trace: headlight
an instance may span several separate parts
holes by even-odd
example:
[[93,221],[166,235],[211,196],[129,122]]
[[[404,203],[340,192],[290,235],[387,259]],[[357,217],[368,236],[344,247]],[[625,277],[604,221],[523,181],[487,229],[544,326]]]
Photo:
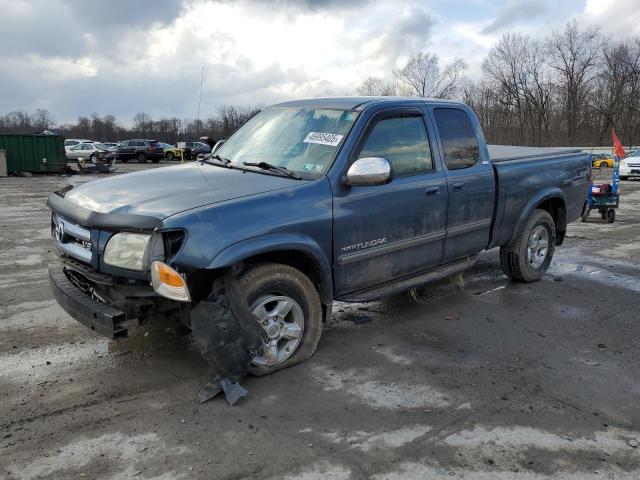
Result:
[[145,266],[145,256],[151,236],[147,234],[127,233],[119,233],[112,236],[107,243],[104,253],[104,262],[109,265],[120,268],[139,271],[143,271]]

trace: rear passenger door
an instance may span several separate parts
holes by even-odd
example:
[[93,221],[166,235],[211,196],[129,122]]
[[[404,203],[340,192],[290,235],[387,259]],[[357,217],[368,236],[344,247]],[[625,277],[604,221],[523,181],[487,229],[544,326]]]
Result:
[[440,148],[448,183],[449,201],[447,225],[443,261],[449,261],[480,252],[488,245],[492,223],[495,197],[495,181],[493,169],[485,150],[481,151],[480,146],[482,139],[481,132],[475,129],[468,112],[461,108],[446,106],[432,109],[440,140]]
[[354,292],[423,270],[440,263],[446,224],[447,190],[444,174],[434,161],[425,122],[424,112],[417,108],[397,108],[377,112],[370,120],[350,157],[349,165],[358,158],[371,157],[385,157],[392,166],[393,180],[385,185],[347,187],[339,192],[334,192],[334,254],[335,288],[338,295]]

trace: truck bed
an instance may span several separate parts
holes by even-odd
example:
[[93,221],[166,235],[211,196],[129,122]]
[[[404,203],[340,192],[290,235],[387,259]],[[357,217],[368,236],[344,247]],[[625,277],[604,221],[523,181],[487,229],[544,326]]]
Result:
[[[532,208],[544,201],[551,194],[563,199],[564,211],[559,212],[560,220],[557,228],[561,239],[567,224],[575,220],[580,216],[586,196],[591,168],[591,155],[575,149],[544,149],[525,147],[510,147],[502,150],[502,156],[497,158],[491,157],[496,183],[496,198],[493,229],[489,248],[505,244],[513,235],[523,218],[528,218]],[[520,151],[520,155],[514,155],[516,148]],[[499,155],[495,148],[490,150]]]
[[570,153],[577,153],[581,150],[571,147],[534,147],[522,146],[500,145],[487,145],[487,146],[492,162],[497,162],[527,158],[532,158],[542,156],[560,155]]

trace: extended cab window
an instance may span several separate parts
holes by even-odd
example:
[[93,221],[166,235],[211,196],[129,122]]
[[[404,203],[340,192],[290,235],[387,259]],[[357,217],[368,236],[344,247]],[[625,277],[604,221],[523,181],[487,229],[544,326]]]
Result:
[[412,175],[433,170],[433,164],[429,142],[422,117],[418,116],[401,116],[380,120],[371,130],[357,158],[372,157],[381,157],[389,160],[395,176]]
[[454,108],[436,108],[434,112],[444,152],[445,164],[449,170],[461,169],[468,168],[476,164],[479,159],[479,143],[472,125],[467,113],[462,110]]

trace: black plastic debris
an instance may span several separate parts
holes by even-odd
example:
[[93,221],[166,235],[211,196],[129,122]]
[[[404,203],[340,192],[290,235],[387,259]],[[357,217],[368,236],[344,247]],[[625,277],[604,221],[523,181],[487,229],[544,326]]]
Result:
[[237,383],[249,373],[251,362],[258,352],[262,344],[262,330],[249,311],[247,300],[234,274],[229,273],[214,282],[210,295],[199,303],[192,311],[192,332],[201,352],[211,367],[213,374],[213,381],[202,389],[198,396],[201,403],[208,401],[223,391],[229,404],[233,405],[248,392]]

